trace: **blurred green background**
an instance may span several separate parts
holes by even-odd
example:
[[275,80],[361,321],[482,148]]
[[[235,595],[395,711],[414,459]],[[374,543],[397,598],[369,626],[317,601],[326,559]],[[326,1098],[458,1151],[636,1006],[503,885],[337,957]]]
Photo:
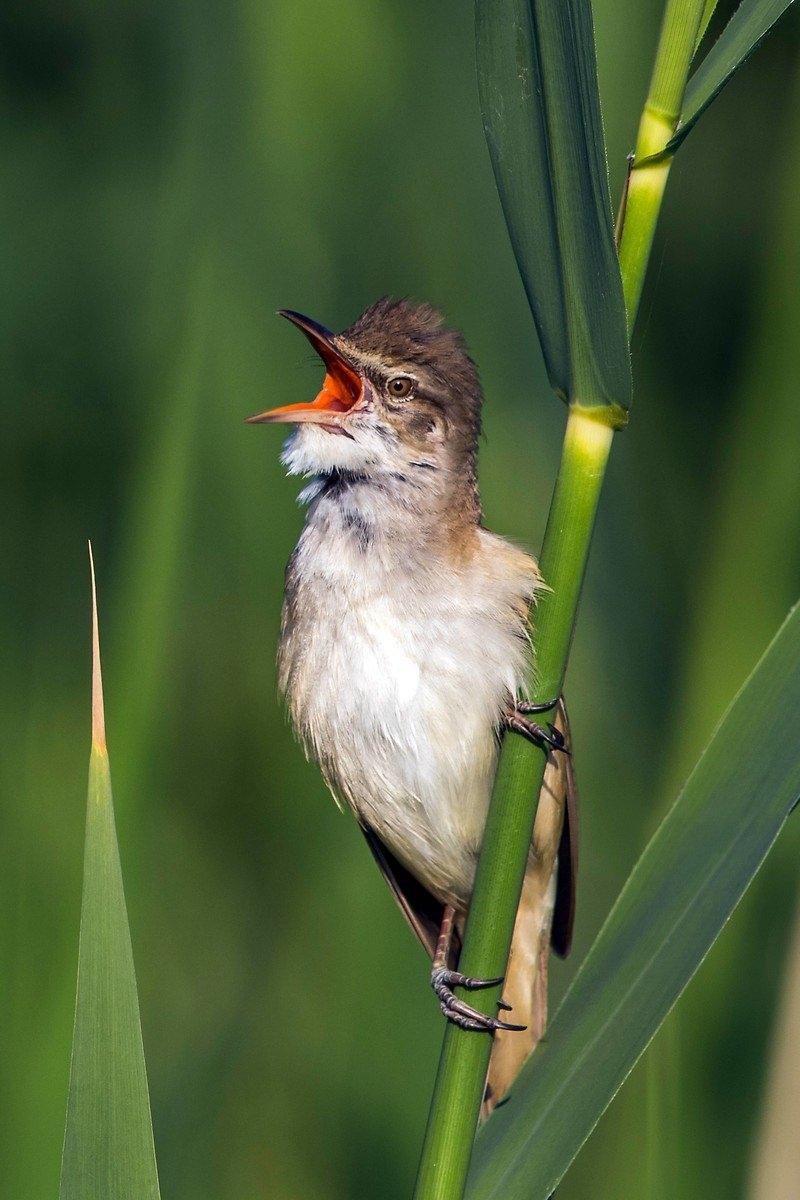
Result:
[[[541,536],[565,415],[548,390],[493,184],[477,108],[471,3],[395,0],[78,3],[67,6],[11,0],[0,15],[2,340],[0,470],[3,637],[0,1096],[0,1194],[22,1200],[56,1196],[75,984],[89,716],[89,603],[86,537],[95,540],[111,756],[164,1200],[406,1198],[411,1188],[442,1031],[423,956],[397,913],[354,824],[335,810],[316,770],[302,761],[276,697],[274,662],[283,568],[303,519],[277,461],[279,432],[245,426],[242,418],[269,405],[311,397],[320,379],[313,353],[273,311],[290,305],[338,329],[383,292],[428,298],[464,329],[487,391],[481,478],[488,524],[536,548]],[[800,339],[800,22],[792,12],[691,135],[674,168],[635,342],[636,411],[614,450],[568,682],[583,798],[582,898],[574,957],[553,970],[556,993],[563,991],[643,845],[729,699],[800,590]],[[793,822],[644,1063],[635,1071],[558,1192],[562,1199],[743,1196],[762,1104],[766,1057],[795,902],[800,822]],[[595,14],[613,193],[618,194],[647,80],[661,11],[655,0],[595,0]]]

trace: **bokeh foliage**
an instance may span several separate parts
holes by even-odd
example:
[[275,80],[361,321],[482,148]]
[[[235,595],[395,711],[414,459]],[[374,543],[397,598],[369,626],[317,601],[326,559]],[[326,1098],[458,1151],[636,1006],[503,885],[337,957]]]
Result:
[[[338,327],[383,291],[430,298],[465,330],[488,392],[481,478],[488,523],[534,546],[539,543],[561,435],[498,205],[477,106],[471,5],[344,1],[329,5],[165,0],[130,6],[117,1],[56,12],[40,2],[5,6],[0,43],[4,372],[0,381],[4,668],[0,680],[5,739],[0,887],[3,964],[1,1192],[28,1198],[56,1194],[67,1083],[79,907],[86,743],[85,536],[93,535],[106,616],[104,647],[117,817],[137,969],[163,1195],[175,1199],[406,1197],[411,1187],[441,1031],[422,960],[351,823],[336,813],[315,770],[303,763],[276,700],[273,661],[283,568],[302,519],[277,462],[277,435],[241,424],[247,413],[312,394],[318,369],[272,312],[285,303]],[[583,899],[574,959],[554,974],[561,991],[664,807],[731,696],[800,590],[800,483],[796,472],[800,144],[797,15],[791,13],[687,141],[674,170],[635,345],[637,415],[615,448],[568,682],[584,799]],[[795,893],[799,829],[790,827],[644,1065],[634,1073],[559,1191],[565,1200],[583,1195],[725,1199],[741,1194],[764,1072],[764,1052]],[[618,194],[656,38],[660,4],[596,0],[595,18],[614,196]],[[670,1055],[682,1068],[668,1089],[653,1084]]]

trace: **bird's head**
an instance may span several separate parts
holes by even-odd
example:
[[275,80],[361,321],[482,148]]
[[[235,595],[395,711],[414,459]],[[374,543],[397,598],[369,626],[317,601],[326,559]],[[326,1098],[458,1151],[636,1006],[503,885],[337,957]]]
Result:
[[317,475],[348,470],[368,477],[433,472],[458,472],[474,480],[474,463],[479,432],[482,396],[475,366],[467,354],[461,336],[443,325],[441,315],[429,306],[383,298],[365,311],[352,326],[337,335],[297,312],[282,310],[280,314],[299,327],[325,364],[323,387],[313,401],[274,408],[249,419],[250,423],[291,423],[297,426],[284,449],[283,460],[291,473]]

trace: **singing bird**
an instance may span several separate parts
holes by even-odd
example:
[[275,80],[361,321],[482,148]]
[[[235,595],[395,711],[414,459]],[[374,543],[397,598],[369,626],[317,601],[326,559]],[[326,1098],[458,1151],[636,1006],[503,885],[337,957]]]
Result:
[[[477,481],[477,453],[483,397],[476,369],[459,333],[446,327],[439,313],[428,305],[383,297],[339,335],[293,311],[280,312],[304,334],[325,364],[324,386],[312,402],[281,406],[248,419],[254,423],[293,423],[281,456],[288,473],[309,478],[299,500],[308,506],[304,528],[288,565],[278,658],[279,680],[297,734],[340,805],[351,808],[404,915],[433,961],[431,982],[446,1017],[465,1028],[494,1035],[483,1113],[500,1100],[546,1026],[548,948],[567,954],[573,925],[577,836],[575,796],[564,702],[533,706],[520,696],[535,652],[527,623],[528,610],[543,584],[534,558],[483,525]],[[548,759],[500,1007],[513,1011],[514,1022],[485,1015],[454,995],[454,987],[474,989],[500,982],[466,978],[456,970],[461,935],[470,900],[501,735],[507,728],[544,746]],[[555,708],[553,724],[537,725],[531,714]]]

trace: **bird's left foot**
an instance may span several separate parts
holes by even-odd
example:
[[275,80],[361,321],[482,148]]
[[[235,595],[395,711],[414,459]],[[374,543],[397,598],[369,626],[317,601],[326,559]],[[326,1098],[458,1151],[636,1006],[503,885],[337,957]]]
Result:
[[[527,1026],[510,1023],[483,1013],[457,998],[453,990],[454,986],[474,990],[496,986],[503,982],[503,977],[491,979],[477,979],[466,976],[459,972],[435,965],[431,973],[431,985],[439,999],[442,1012],[446,1018],[463,1029],[470,1031],[493,1033],[498,1030],[523,1031]],[[511,1006],[499,999],[498,1005],[501,1009],[510,1010]]]
[[523,736],[542,749],[558,751],[569,754],[563,735],[551,722],[546,728],[529,718],[528,714],[551,711],[558,704],[558,697],[554,700],[543,704],[535,704],[520,699],[507,713],[505,719],[505,727]]

